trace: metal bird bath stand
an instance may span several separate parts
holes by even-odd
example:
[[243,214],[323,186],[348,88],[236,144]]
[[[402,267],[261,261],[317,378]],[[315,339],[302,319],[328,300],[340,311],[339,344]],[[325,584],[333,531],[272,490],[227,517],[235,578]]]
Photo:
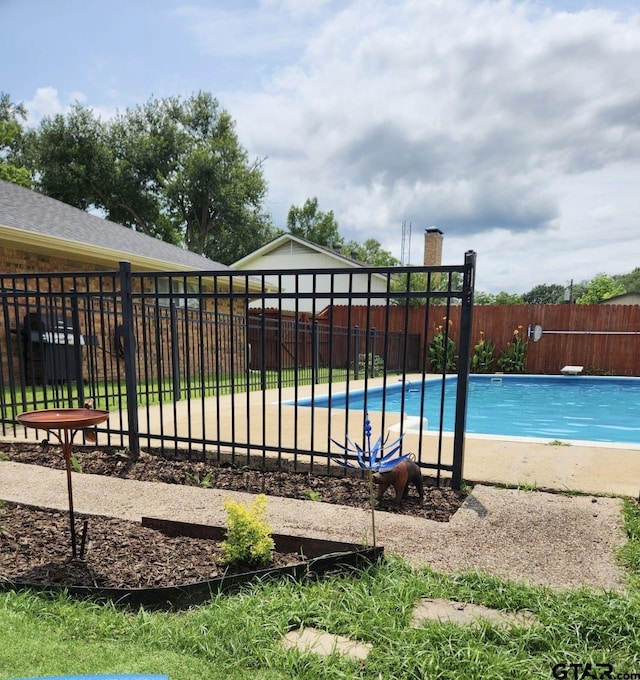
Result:
[[[60,409],[50,409],[27,412],[17,416],[17,420],[24,426],[49,432],[60,442],[65,460],[69,506],[72,553],[74,559],[78,556],[73,502],[72,481],[72,442],[77,431],[97,425],[107,420],[109,416],[108,411],[85,408],[64,408]],[[86,524],[85,522],[80,553],[80,559],[84,553],[84,540],[86,536]]]

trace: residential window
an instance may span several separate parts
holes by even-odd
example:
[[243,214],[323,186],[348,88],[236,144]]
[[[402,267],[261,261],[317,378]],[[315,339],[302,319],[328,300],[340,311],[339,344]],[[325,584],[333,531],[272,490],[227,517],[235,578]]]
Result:
[[[185,307],[185,303],[188,308],[198,308],[199,304],[198,289],[196,284],[185,280],[181,278],[173,278],[165,277],[156,279],[156,292],[161,294],[172,292],[174,295],[173,300],[176,307]],[[158,302],[160,306],[170,306],[171,298],[167,297],[159,297]],[[189,296],[190,292],[193,296]]]

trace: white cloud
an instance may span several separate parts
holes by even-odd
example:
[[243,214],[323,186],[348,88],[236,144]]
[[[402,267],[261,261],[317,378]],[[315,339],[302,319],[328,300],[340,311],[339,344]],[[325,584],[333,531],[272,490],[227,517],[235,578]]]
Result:
[[[565,254],[557,258],[549,253],[563,238],[543,242],[541,235],[567,234],[568,249],[601,237],[602,215],[615,222],[622,218],[615,186],[585,215],[581,193],[592,188],[613,164],[623,168],[631,186],[640,179],[640,26],[637,16],[623,21],[611,10],[595,10],[570,14],[545,11],[520,3],[452,0],[354,1],[328,16],[311,37],[301,60],[279,71],[261,93],[233,93],[231,109],[252,152],[269,157],[266,168],[275,205],[281,206],[280,223],[289,205],[317,195],[322,209],[333,209],[346,236],[371,236],[391,244],[398,255],[402,221],[413,221],[415,231],[437,224],[457,244],[480,242],[493,270],[480,278],[490,288],[514,290],[522,280],[524,289],[551,279],[550,262],[562,278],[568,262]],[[534,248],[539,263],[522,276],[498,260],[511,261]],[[599,244],[584,260],[586,271],[597,255],[615,257],[620,249]],[[597,271],[614,269],[615,262],[596,262]],[[637,198],[632,189],[630,210],[638,216]],[[608,235],[617,233],[609,224]]]
[[51,87],[38,88],[33,99],[24,102],[28,113],[28,125],[35,125],[46,116],[54,116],[62,112],[66,109],[61,103],[56,89]]
[[[445,233],[444,256],[448,262],[459,263],[467,249],[478,250],[478,288],[490,291],[525,291],[540,283],[587,279],[599,272],[623,273],[638,266],[640,203],[640,15],[628,0],[521,0],[221,0],[217,2],[165,0],[153,17],[140,8],[136,24],[125,24],[140,41],[130,40],[125,49],[110,36],[122,33],[122,26],[108,24],[110,13],[102,15],[99,50],[86,47],[86,59],[52,68],[59,51],[42,44],[42,54],[52,55],[49,74],[27,105],[31,123],[67,110],[78,99],[105,118],[150,96],[189,95],[198,89],[211,91],[237,122],[239,138],[252,157],[264,157],[269,190],[267,206],[282,227],[289,207],[317,195],[321,210],[333,210],[345,238],[375,238],[399,257],[403,221],[413,224],[411,262],[421,262],[423,229],[435,225]],[[32,53],[33,63],[22,68],[27,75],[44,67]],[[153,39],[143,33],[147,25],[154,26]],[[169,58],[165,40],[175,40]],[[47,30],[40,41],[58,34]]]

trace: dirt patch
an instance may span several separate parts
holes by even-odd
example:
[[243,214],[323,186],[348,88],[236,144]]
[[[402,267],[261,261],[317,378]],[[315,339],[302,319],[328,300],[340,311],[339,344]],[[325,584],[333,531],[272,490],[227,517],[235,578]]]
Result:
[[[76,514],[76,524],[80,530],[85,519],[88,523],[86,548],[84,559],[72,559],[68,513],[6,502],[0,509],[0,579],[34,584],[88,586],[99,588],[156,588],[188,584],[257,569],[255,565],[226,566],[219,542],[185,537],[171,537],[137,523],[105,517]],[[302,557],[294,553],[274,553],[271,566],[282,566],[301,562]]]
[[[287,471],[262,471],[167,457],[149,451],[136,456],[115,448],[76,447],[74,451],[75,464],[83,473],[112,476],[143,481],[196,486],[306,500],[312,500],[365,509],[370,507],[368,481],[360,476],[337,476]],[[399,507],[395,504],[393,489],[388,489],[378,508],[381,512],[394,512],[446,523],[462,504],[468,493],[443,486],[436,486],[425,476],[425,496],[422,504],[414,488],[410,488],[409,495]],[[64,470],[64,461],[59,447],[30,443],[0,444],[0,456],[13,461]]]
[[[227,570],[219,543],[207,540],[169,537],[133,522],[105,517],[88,517],[76,513],[77,532],[81,533],[83,519],[89,520],[84,560],[71,559],[70,537],[68,513],[6,502],[0,509],[0,578],[46,584],[125,588],[162,587],[189,583],[218,577]],[[367,481],[358,477],[333,476],[283,471],[260,471],[186,460],[172,460],[148,453],[137,456],[112,448],[79,447],[74,453],[74,465],[78,472],[151,482],[188,485],[323,502],[369,509],[369,489]],[[379,511],[405,514],[443,522],[447,522],[461,505],[467,494],[444,487],[430,486],[426,477],[425,496],[422,505],[415,491],[397,507],[389,490],[389,497],[381,502]],[[64,470],[64,462],[59,447],[30,443],[0,443],[0,456],[7,460]],[[273,567],[301,561],[298,555],[275,553]],[[247,571],[247,566],[240,565],[237,571]]]

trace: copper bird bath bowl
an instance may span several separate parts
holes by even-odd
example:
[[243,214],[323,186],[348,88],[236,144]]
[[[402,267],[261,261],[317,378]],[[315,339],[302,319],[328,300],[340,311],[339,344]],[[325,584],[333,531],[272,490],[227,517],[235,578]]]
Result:
[[[17,416],[17,420],[24,426],[49,432],[60,442],[65,460],[69,506],[72,553],[74,559],[78,556],[73,502],[72,483],[72,443],[76,432],[99,424],[107,420],[109,416],[108,411],[85,408],[63,408],[59,409],[49,409],[27,412]],[[86,522],[83,531],[80,558],[83,558],[86,533]]]

